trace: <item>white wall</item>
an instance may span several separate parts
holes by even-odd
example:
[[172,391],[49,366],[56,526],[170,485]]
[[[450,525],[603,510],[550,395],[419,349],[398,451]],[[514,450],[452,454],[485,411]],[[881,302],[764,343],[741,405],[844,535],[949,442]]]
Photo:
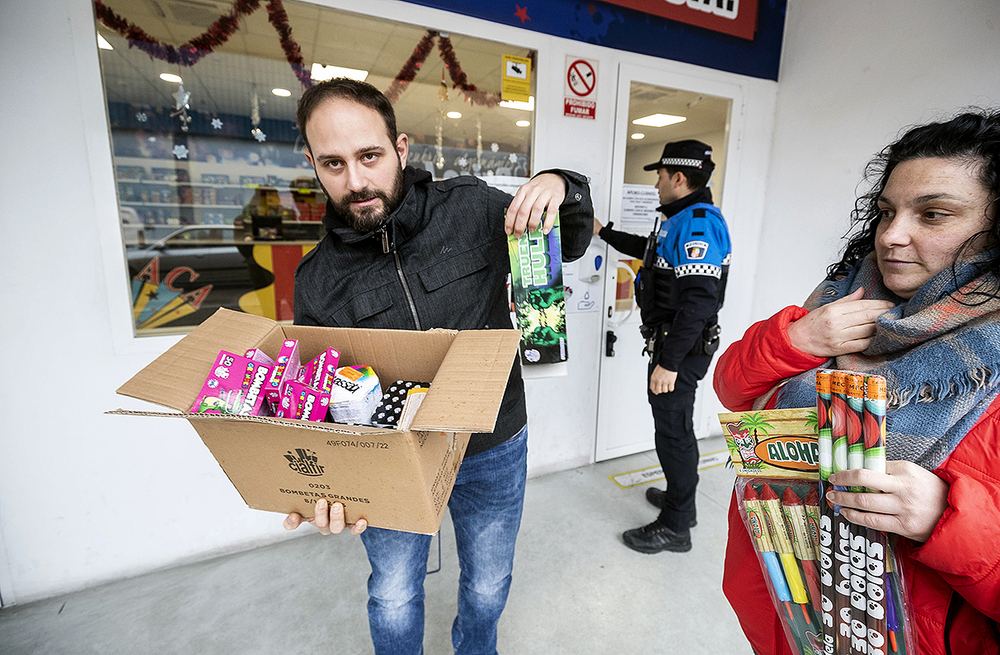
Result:
[[761,263],[754,289],[753,317],[757,321],[792,303],[800,304],[824,276],[826,266],[837,259],[865,163],[906,126],[941,118],[965,106],[1000,106],[1000,3],[995,0],[883,0],[874,3],[867,0],[789,0],[779,83],[774,142],[767,183],[766,215],[758,259]]
[[[85,0],[38,0],[4,4],[0,33],[0,118],[4,127],[0,165],[0,213],[3,230],[0,301],[7,310],[0,337],[5,371],[0,392],[9,401],[0,438],[0,591],[6,604],[25,602],[151,570],[287,538],[277,515],[248,510],[190,426],[174,421],[106,416],[102,412],[118,407],[148,409],[145,404],[115,395],[114,390],[177,339],[167,338],[133,339],[108,134],[90,3]],[[560,39],[390,0],[370,0],[366,8],[373,14],[539,49],[539,88],[562,89],[563,60],[567,53],[601,60],[596,121],[563,118],[559,92],[538,98],[536,167],[564,166],[591,174],[597,216],[607,223],[617,70],[621,62],[741,84],[744,91],[744,142],[729,144],[744,169],[736,196],[729,193],[734,241],[754,253],[764,206],[764,183],[774,105],[775,84]],[[572,365],[568,376],[527,382],[532,431],[529,467],[532,474],[593,462],[598,366],[601,349],[599,313],[570,315]],[[744,322],[749,313],[756,262],[748,256],[738,266],[724,320]],[[348,0],[325,0],[331,6],[356,10]]]

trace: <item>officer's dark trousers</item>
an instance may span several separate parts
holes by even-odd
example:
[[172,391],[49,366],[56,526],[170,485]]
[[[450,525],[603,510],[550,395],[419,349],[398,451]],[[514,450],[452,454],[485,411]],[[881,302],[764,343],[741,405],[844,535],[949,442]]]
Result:
[[655,445],[658,457],[666,478],[666,493],[663,507],[658,520],[672,530],[684,533],[695,515],[695,502],[698,474],[699,451],[693,425],[693,411],[697,385],[706,373],[712,357],[708,355],[689,353],[682,362],[673,392],[654,395],[648,390],[648,382],[655,365],[649,364],[647,379],[647,396],[652,409],[655,431]]

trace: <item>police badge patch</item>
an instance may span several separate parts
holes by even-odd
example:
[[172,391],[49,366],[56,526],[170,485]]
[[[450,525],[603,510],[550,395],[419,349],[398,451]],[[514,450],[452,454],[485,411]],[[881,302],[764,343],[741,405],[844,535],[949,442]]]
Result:
[[684,247],[687,259],[692,260],[702,260],[706,255],[709,244],[704,241],[689,241],[684,244]]

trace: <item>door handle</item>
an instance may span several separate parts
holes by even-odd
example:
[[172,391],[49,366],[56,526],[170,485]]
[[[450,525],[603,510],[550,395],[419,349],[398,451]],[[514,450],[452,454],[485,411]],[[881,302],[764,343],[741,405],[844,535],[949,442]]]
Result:
[[614,348],[614,344],[617,340],[617,336],[615,334],[612,330],[607,330],[606,335],[605,356],[609,357],[613,357],[615,355]]

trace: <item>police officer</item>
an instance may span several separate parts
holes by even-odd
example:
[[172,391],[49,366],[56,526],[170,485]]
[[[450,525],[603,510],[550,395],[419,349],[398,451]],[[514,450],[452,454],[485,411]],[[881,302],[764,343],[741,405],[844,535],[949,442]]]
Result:
[[651,524],[624,532],[623,539],[628,547],[647,554],[663,551],[685,552],[691,549],[690,528],[696,525],[695,501],[699,453],[693,426],[693,411],[697,382],[704,377],[719,342],[718,312],[723,303],[731,252],[728,228],[706,185],[714,168],[711,147],[695,139],[666,143],[661,159],[643,168],[656,171],[661,213],[666,217],[648,238],[611,229],[594,219],[594,232],[621,253],[643,260],[636,282],[636,298],[639,305],[646,353],[650,356],[647,397],[654,417],[656,451],[667,481],[666,491],[650,487],[645,498],[661,512]]

